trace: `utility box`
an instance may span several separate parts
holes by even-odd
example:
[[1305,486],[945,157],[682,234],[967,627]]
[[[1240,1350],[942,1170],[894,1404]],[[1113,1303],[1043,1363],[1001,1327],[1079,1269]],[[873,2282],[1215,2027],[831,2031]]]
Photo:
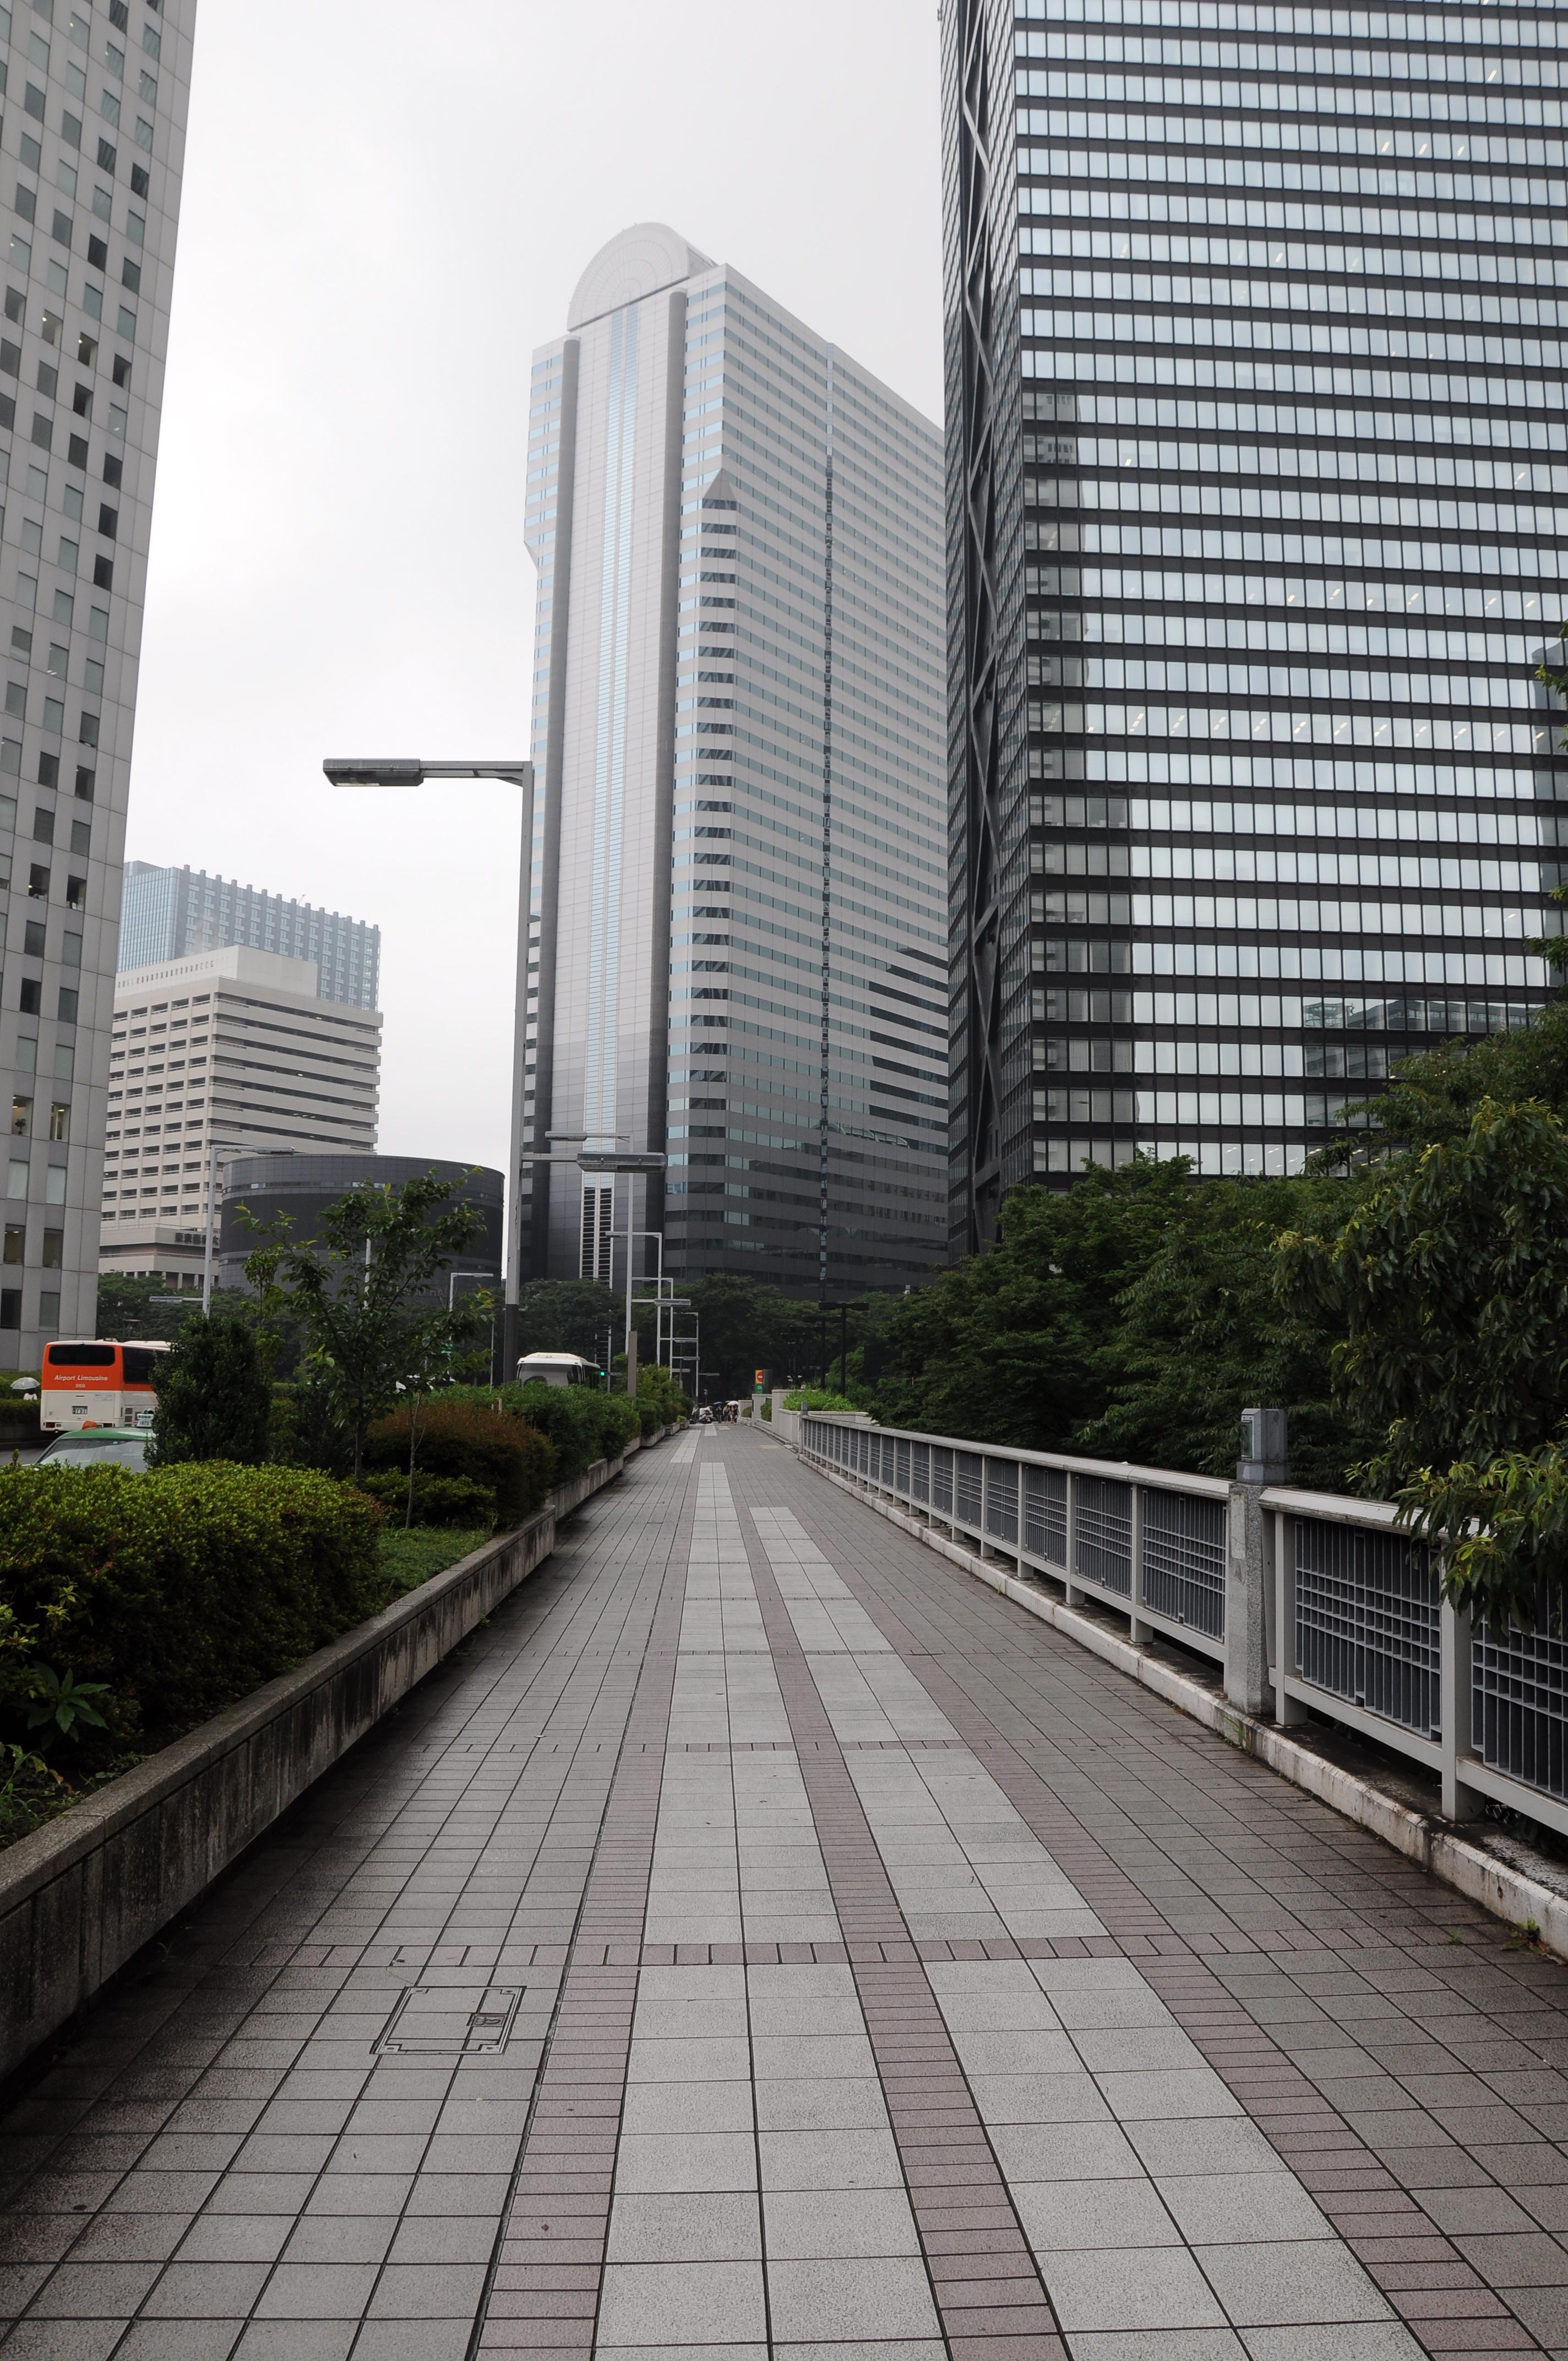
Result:
[[1250,1484],[1281,1484],[1288,1481],[1288,1414],[1282,1408],[1245,1408],[1241,1416],[1241,1455],[1237,1466],[1237,1481]]

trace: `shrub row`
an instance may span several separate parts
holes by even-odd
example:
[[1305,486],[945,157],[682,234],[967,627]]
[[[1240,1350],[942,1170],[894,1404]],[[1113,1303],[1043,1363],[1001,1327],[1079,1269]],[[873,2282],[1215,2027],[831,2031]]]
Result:
[[[511,1529],[543,1504],[553,1486],[566,1474],[552,1438],[537,1422],[495,1410],[466,1392],[461,1399],[447,1394],[421,1406],[415,1469],[430,1476],[466,1481],[483,1488],[493,1499],[495,1521]],[[406,1406],[373,1425],[366,1441],[365,1460],[370,1471],[407,1470],[411,1413]]]
[[[496,1523],[496,1495],[492,1488],[465,1476],[442,1476],[415,1469],[411,1523],[418,1527],[455,1527],[489,1531]],[[403,1525],[408,1508],[409,1481],[406,1472],[389,1469],[361,1476],[359,1488],[383,1506],[390,1529]]]
[[161,1744],[277,1675],[379,1609],[388,1596],[378,1556],[382,1513],[377,1503],[313,1471],[209,1463],[130,1475],[110,1467],[41,1473],[25,1467],[0,1468],[0,1738],[37,1742],[25,1727],[29,1678],[40,1668],[105,1686],[104,1731],[88,1730],[72,1749],[72,1765],[90,1769],[129,1746]]

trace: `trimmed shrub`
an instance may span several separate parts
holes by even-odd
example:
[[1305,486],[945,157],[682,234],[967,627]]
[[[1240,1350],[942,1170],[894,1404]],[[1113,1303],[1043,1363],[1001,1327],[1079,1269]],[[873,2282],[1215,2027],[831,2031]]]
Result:
[[[439,1476],[415,1467],[412,1522],[417,1527],[449,1526],[475,1529],[493,1527],[496,1518],[496,1498],[494,1490],[466,1477]],[[403,1525],[408,1498],[408,1474],[389,1469],[362,1477],[358,1488],[382,1505],[390,1528]]]
[[[530,1422],[470,1400],[427,1400],[420,1412],[415,1470],[434,1476],[466,1479],[487,1489],[493,1496],[496,1520],[504,1528],[514,1526],[543,1505],[558,1475],[557,1455],[550,1441]],[[411,1411],[405,1406],[377,1422],[366,1436],[365,1463],[371,1470],[407,1470]]]
[[209,1314],[189,1313],[157,1374],[157,1399],[149,1464],[161,1466],[214,1461],[255,1464],[267,1458],[271,1414],[270,1390],[261,1367],[254,1326],[234,1312],[216,1311]]
[[117,1469],[0,1469],[0,1740],[25,1740],[25,1688],[42,1668],[108,1688],[97,1701],[107,1727],[72,1734],[71,1764],[91,1768],[134,1745],[164,1743],[277,1675],[379,1609],[388,1596],[378,1561],[381,1510],[372,1500],[311,1471],[207,1463],[132,1474]]
[[617,1456],[641,1428],[637,1411],[627,1397],[608,1395],[590,1389],[556,1387],[538,1382],[506,1389],[507,1407],[516,1409],[532,1424],[549,1436],[556,1450],[559,1481],[574,1481],[598,1459]]

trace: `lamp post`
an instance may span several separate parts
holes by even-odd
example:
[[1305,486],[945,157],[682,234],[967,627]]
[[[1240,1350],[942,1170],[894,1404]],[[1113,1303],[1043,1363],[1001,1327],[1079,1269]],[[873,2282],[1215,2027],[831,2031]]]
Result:
[[218,1159],[221,1154],[242,1154],[247,1152],[242,1145],[214,1140],[209,1143],[209,1157],[202,1309],[204,1316],[209,1313],[214,1279],[214,1258],[216,1208]]
[[329,783],[344,787],[412,787],[439,780],[492,778],[518,785],[523,793],[518,915],[501,1363],[504,1377],[515,1372],[520,1338],[521,1271],[521,1177],[523,1165],[576,1164],[584,1172],[652,1174],[666,1169],[663,1152],[627,1148],[618,1140],[607,1144],[597,1135],[550,1135],[553,1143],[576,1144],[576,1154],[523,1151],[527,979],[531,906],[531,871],[535,773],[532,761],[444,762],[412,758],[327,758],[322,766]]
[[510,1154],[504,1261],[505,1276],[502,1340],[503,1372],[515,1367],[519,1333],[521,1282],[521,1191],[526,1029],[526,1005],[534,774],[531,760],[447,762],[419,759],[329,758],[323,763],[323,774],[334,785],[350,787],[412,787],[440,780],[494,778],[521,787],[522,801],[513,1038]]

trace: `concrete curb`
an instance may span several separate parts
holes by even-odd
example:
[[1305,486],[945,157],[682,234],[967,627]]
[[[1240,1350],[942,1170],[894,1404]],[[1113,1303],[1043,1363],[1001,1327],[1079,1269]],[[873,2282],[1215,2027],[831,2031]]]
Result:
[[175,1917],[553,1553],[558,1523],[616,1477],[641,1443],[634,1437],[624,1454],[554,1489],[544,1508],[512,1532],[501,1534],[87,1799],[0,1853],[0,2080],[11,2073],[82,2008],[134,1954]]
[[1303,1745],[1277,1723],[1246,1714],[1145,1648],[932,1529],[884,1499],[804,1456],[801,1465],[842,1489],[934,1551],[1265,1764],[1349,1820],[1378,1836],[1414,1862],[1500,1919],[1533,1933],[1544,1948],[1568,1960],[1568,1895],[1468,1841],[1437,1814],[1422,1813]]

